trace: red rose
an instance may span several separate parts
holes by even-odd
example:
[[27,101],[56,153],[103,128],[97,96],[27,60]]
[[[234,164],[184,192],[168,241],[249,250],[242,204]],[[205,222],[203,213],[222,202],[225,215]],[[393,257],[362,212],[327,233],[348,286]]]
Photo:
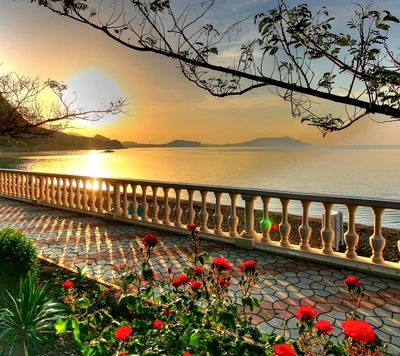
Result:
[[231,285],[231,282],[221,277],[221,278],[218,279],[217,283],[227,288]]
[[271,230],[277,231],[279,228],[280,227],[276,224],[272,224],[271,228],[273,229]]
[[354,341],[367,343],[367,342],[375,340],[375,334],[371,325],[364,321],[360,320],[354,320],[350,319],[345,322],[342,322],[341,324],[343,328],[343,332],[346,336],[351,337]]
[[125,325],[118,327],[115,334],[115,338],[121,341],[123,341],[129,337],[132,331],[130,327],[128,326]]
[[204,271],[202,267],[196,266],[194,267],[192,268],[194,269],[192,269],[195,276],[198,276],[204,273]]
[[280,344],[273,346],[274,350],[274,353],[278,356],[296,356],[296,352],[295,351],[290,344],[284,343],[286,344]]
[[190,283],[190,287],[194,290],[198,289],[202,286],[202,282],[198,281],[191,281]]
[[361,284],[360,280],[359,280],[353,276],[349,276],[344,280],[344,284],[349,288],[354,288]]
[[253,260],[247,260],[242,263],[241,267],[244,272],[253,271],[255,271],[256,267],[256,262]]
[[319,320],[314,324],[314,328],[318,329],[320,331],[324,334],[333,331],[333,330],[332,326],[330,322],[325,320]]
[[185,354],[184,352],[182,356],[193,356],[191,353],[187,352],[185,352]]
[[69,290],[73,285],[73,282],[69,280],[65,281],[62,285],[62,286],[65,290]]
[[228,270],[232,267],[231,266],[229,262],[223,257],[217,257],[212,260],[212,267],[218,269],[219,271]]
[[168,267],[167,270],[169,274],[172,273],[172,267]]
[[172,310],[170,309],[165,309],[164,308],[163,313],[168,316],[172,314]]
[[197,225],[193,223],[187,225],[187,229],[191,231],[192,232],[196,231],[197,227]]
[[145,235],[143,240],[143,244],[147,246],[154,247],[158,242],[158,238],[154,235],[150,234],[146,234],[148,235]]
[[118,355],[121,356],[127,356],[127,353],[126,352],[122,352]]
[[160,319],[159,321],[158,319],[154,321],[153,324],[156,329],[161,329],[164,325],[164,324]]
[[184,274],[181,275],[172,280],[171,284],[175,287],[178,287],[189,283],[189,278]]
[[318,312],[314,310],[312,306],[300,306],[295,316],[300,319],[300,320],[305,321],[312,319],[316,316]]

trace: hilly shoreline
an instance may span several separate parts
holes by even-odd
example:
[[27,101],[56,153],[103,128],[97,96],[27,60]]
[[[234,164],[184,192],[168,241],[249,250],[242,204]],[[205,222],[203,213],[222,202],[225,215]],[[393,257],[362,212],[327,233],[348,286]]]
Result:
[[122,143],[124,147],[129,148],[135,148],[178,147],[312,147],[312,145],[308,143],[298,140],[285,136],[287,137],[262,137],[254,139],[254,140],[236,143],[222,144],[207,144],[196,141],[176,140],[170,142],[165,144],[145,144],[129,141],[123,141]]

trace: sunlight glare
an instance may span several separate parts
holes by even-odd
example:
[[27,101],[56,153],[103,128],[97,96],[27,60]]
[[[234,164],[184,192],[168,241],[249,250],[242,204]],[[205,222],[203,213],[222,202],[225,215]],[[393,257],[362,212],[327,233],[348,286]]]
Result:
[[[103,108],[108,103],[119,98],[123,98],[124,96],[123,92],[113,79],[101,71],[94,68],[90,68],[79,73],[74,76],[67,81],[68,91],[70,98],[76,97],[76,104],[80,107],[91,110]],[[79,124],[86,126],[92,125],[97,126],[111,123],[117,116],[109,114],[104,116],[100,121],[87,121],[81,120]]]

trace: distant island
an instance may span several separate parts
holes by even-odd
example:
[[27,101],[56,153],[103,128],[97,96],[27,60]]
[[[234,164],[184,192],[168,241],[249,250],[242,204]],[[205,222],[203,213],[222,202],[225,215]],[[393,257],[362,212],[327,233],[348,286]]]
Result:
[[37,138],[26,140],[20,140],[19,144],[15,146],[0,146],[0,152],[22,152],[45,151],[58,151],[81,150],[114,150],[128,148],[181,148],[222,147],[308,147],[312,145],[289,137],[262,137],[249,141],[237,143],[223,144],[206,144],[196,141],[190,141],[177,139],[165,144],[144,144],[131,141],[124,141],[122,142],[99,135],[88,137],[73,133],[56,132],[52,137]]
[[163,147],[311,147],[312,145],[308,143],[297,140],[290,137],[262,137],[249,141],[239,143],[223,144],[204,144],[197,141],[175,140],[165,144],[143,144],[131,141],[123,141],[122,145],[127,148],[140,148]]

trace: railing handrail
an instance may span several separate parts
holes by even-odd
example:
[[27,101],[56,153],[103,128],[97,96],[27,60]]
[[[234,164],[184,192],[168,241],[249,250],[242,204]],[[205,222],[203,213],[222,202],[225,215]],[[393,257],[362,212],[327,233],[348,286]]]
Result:
[[95,179],[111,183],[119,183],[137,185],[146,185],[150,187],[155,186],[162,188],[179,188],[187,190],[192,190],[216,192],[231,194],[250,195],[274,198],[316,202],[320,203],[329,202],[334,204],[351,205],[400,210],[400,200],[366,197],[348,196],[310,193],[304,192],[300,193],[288,191],[273,190],[258,188],[250,188],[216,185],[211,185],[201,184],[151,180],[124,178],[115,178],[95,176],[88,176],[69,174],[42,172],[35,172],[20,170],[4,169],[0,169],[0,172],[26,174],[35,175],[39,177],[52,175],[50,176],[62,178]]

